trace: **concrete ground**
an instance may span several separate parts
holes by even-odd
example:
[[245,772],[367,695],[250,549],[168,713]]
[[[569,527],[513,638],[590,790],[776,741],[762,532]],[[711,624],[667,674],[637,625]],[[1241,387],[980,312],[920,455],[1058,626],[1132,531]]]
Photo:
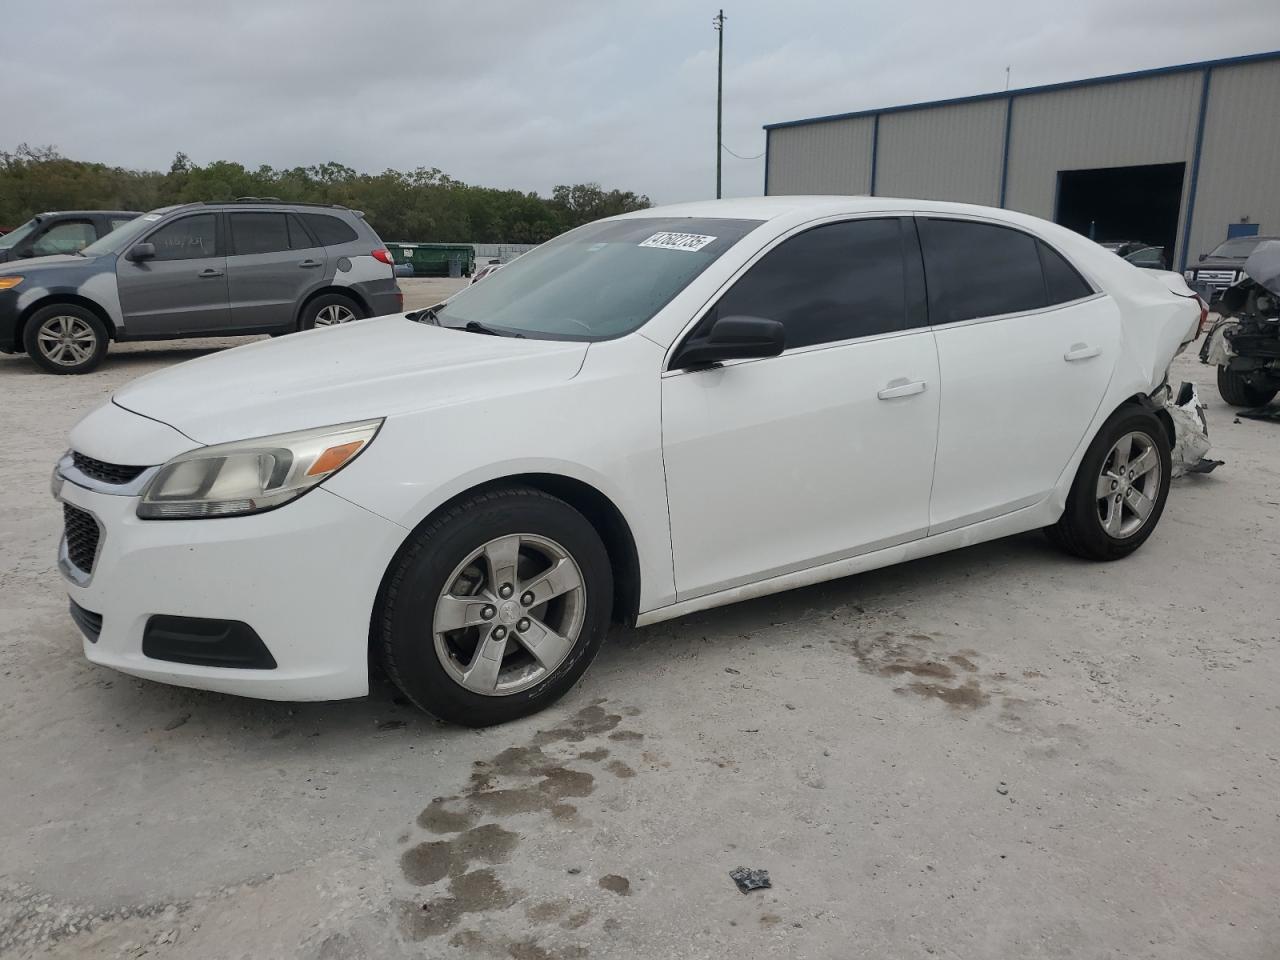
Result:
[[[85,378],[42,376],[25,358],[0,357],[0,485],[0,813],[0,955],[8,957],[308,958],[493,957],[497,958],[956,957],[1275,958],[1280,920],[1280,426],[1233,418],[1193,357],[1179,360],[1174,374],[1202,385],[1220,470],[1176,481],[1160,529],[1135,557],[1110,566],[1076,562],[1031,534],[613,636],[579,687],[546,714],[479,733],[442,726],[413,710],[382,684],[366,700],[318,705],[257,702],[142,682],[87,664],[52,561],[60,524],[46,481],[72,422],[131,378],[208,350],[209,343],[124,346]],[[742,895],[727,876],[738,865],[769,870],[773,888]],[[419,306],[445,289],[408,281]]]

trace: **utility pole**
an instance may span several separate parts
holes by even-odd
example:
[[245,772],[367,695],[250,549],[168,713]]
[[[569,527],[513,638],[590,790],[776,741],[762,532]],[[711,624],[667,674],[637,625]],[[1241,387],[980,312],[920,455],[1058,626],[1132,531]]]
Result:
[[725,17],[722,8],[713,20],[714,29],[718,32],[717,98],[716,125],[716,198],[720,199],[722,195],[722,178],[721,174],[722,154],[722,116],[723,38]]
[[1006,82],[1005,91],[1007,92],[1010,86],[1011,70],[1011,66],[1006,66]]

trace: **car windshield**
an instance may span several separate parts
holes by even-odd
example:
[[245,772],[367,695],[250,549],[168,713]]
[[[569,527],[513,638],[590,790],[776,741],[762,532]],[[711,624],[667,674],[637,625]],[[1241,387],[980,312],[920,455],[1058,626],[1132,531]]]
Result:
[[0,238],[0,249],[11,249],[24,239],[32,234],[36,229],[39,223],[38,219],[31,219]]
[[1238,237],[1225,241],[1212,251],[1210,257],[1243,258],[1248,256],[1263,239],[1255,236],[1249,237]]
[[170,207],[160,209],[128,221],[81,250],[80,254],[88,258],[111,252],[119,252],[129,245],[131,241],[150,228],[168,212],[174,208]]
[[527,253],[464,290],[434,312],[442,327],[481,326],[485,331],[533,338],[594,341],[620,337],[641,327],[708,266],[761,222],[756,220],[655,217],[600,221],[575,229]]

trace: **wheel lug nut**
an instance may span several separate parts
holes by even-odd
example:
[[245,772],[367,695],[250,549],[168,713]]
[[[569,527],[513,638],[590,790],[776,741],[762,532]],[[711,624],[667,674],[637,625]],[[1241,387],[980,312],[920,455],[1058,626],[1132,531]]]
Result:
[[483,619],[488,620],[492,619],[496,614],[496,609],[492,606],[484,606],[481,611],[481,615]]
[[505,628],[501,626],[498,626],[493,629],[492,634],[493,639],[497,640],[501,640],[505,638],[507,632]]
[[520,632],[524,632],[528,630],[531,624],[530,620],[527,618],[522,618],[517,622],[516,629]]
[[499,595],[504,599],[512,597],[513,591],[513,587],[509,584],[503,584],[499,590]]
[[524,606],[532,606],[534,601],[534,596],[532,592],[526,592],[522,595],[520,603]]
[[1116,490],[1118,486],[1118,482],[1112,480],[1111,487],[1112,490]]

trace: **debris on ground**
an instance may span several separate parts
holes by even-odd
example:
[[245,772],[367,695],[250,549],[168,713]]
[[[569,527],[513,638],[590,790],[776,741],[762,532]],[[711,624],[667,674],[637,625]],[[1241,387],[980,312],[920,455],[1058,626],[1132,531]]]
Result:
[[738,866],[729,872],[729,876],[733,879],[741,892],[745,894],[755,889],[766,888],[771,888],[771,883],[768,871],[762,869],[752,870],[742,866]]
[[1186,473],[1190,474],[1195,473],[1210,473],[1219,466],[1223,465],[1225,461],[1206,458],[1201,458],[1198,462],[1186,467]]
[[998,794],[1004,796],[1009,794],[1009,788],[1005,782],[1001,781],[996,789]]
[[1238,411],[1238,417],[1269,422],[1280,423],[1280,405],[1272,405],[1246,410]]
[[399,719],[391,719],[377,723],[377,729],[381,731],[386,731],[390,730],[401,729],[407,726],[407,721]]

